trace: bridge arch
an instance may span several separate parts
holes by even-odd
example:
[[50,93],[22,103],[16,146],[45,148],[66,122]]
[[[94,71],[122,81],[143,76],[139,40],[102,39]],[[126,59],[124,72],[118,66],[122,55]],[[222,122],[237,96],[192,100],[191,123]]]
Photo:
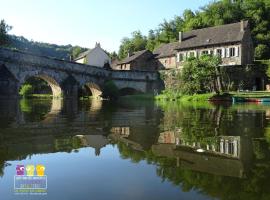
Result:
[[87,82],[83,84],[82,84],[81,88],[83,87],[88,89],[91,93],[91,97],[92,96],[96,98],[100,97],[102,95],[102,91],[101,87],[97,84],[92,82]]
[[56,98],[62,97],[63,93],[62,89],[60,85],[57,80],[53,77],[45,74],[29,74],[23,78],[20,82],[20,86],[19,88],[30,78],[35,77],[33,78],[38,78],[44,80],[48,84],[51,89],[53,97]]

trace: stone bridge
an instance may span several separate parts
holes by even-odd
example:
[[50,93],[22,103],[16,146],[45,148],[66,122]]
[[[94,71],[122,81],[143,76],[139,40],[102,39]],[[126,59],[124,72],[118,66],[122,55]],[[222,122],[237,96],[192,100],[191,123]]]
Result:
[[35,77],[40,78],[46,81],[52,89],[52,93],[54,97],[78,97],[78,89],[81,87],[86,86],[90,89],[93,96],[101,96],[105,82],[111,80],[115,83],[119,90],[131,90],[143,93],[154,93],[159,91],[162,89],[163,85],[158,72],[142,71],[115,71],[93,66],[86,65],[68,61],[61,60],[43,56],[39,56],[23,52],[0,48],[0,96],[4,96],[8,97],[13,96],[18,96],[20,87],[25,81],[31,77]]

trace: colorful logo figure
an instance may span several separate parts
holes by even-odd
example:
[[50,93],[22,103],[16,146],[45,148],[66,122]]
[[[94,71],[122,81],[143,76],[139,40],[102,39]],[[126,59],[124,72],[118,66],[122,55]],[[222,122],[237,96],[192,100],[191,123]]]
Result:
[[37,176],[44,176],[45,170],[45,166],[43,165],[38,165],[36,166]]
[[24,165],[17,165],[16,167],[16,171],[18,176],[23,176],[24,175],[24,171],[25,169]]
[[27,176],[34,176],[35,168],[35,166],[33,165],[28,165],[27,164],[26,169]]

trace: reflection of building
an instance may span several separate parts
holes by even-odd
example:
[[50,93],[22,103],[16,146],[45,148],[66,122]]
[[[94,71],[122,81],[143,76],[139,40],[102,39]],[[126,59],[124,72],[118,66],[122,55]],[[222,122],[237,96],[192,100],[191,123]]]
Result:
[[174,132],[172,131],[168,131],[160,133],[160,135],[158,139],[158,143],[172,144],[176,144],[176,137]]
[[79,135],[76,137],[79,137],[81,139],[82,143],[84,146],[88,146],[94,148],[95,150],[95,155],[98,156],[100,155],[100,152],[101,148],[105,147],[108,143],[109,145],[109,141],[105,136],[101,135]]
[[[215,137],[205,138],[200,142],[193,141],[189,141],[181,137],[181,133],[172,131],[161,132],[158,140],[158,144],[152,146],[152,150],[155,155],[167,157],[176,158],[176,166],[189,169],[196,171],[206,172],[213,174],[238,177],[243,177],[246,170],[248,170],[252,157],[252,150],[250,147],[251,140],[245,137],[235,136],[219,136]],[[198,153],[198,148],[200,150]]]
[[124,137],[128,137],[130,134],[130,127],[112,127],[110,132],[115,133],[113,134],[118,134]]
[[206,151],[206,152],[219,154],[221,155],[233,157],[238,158],[240,155],[240,136],[218,136],[220,137],[213,138],[209,138],[209,141],[202,144],[199,142],[187,142],[184,140],[183,139],[179,139],[179,145],[193,148],[198,149],[202,149]]

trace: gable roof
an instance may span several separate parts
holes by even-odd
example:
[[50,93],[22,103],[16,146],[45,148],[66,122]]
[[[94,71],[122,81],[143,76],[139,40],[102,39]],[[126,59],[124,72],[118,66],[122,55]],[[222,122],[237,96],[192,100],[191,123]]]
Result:
[[172,42],[174,43],[162,44],[158,49],[154,50],[153,54],[157,57],[155,58],[161,58],[170,56],[174,55],[176,51],[175,50],[176,47],[178,46],[179,42]]
[[[237,22],[239,23],[235,23],[207,28],[206,28],[194,30],[188,32],[184,32],[182,42],[178,42],[176,49],[184,49],[214,45],[230,43],[241,42],[243,38],[245,32],[241,30],[241,23],[243,22]],[[245,31],[248,26],[248,21],[244,21],[244,29]]]
[[133,55],[130,56],[125,58],[125,59],[118,63],[119,64],[125,64],[129,63],[133,61],[145,53],[149,51],[147,50],[143,50],[135,52],[134,51]]
[[74,59],[74,61],[75,61],[87,56],[93,49],[90,49],[86,51],[79,54],[77,58]]

